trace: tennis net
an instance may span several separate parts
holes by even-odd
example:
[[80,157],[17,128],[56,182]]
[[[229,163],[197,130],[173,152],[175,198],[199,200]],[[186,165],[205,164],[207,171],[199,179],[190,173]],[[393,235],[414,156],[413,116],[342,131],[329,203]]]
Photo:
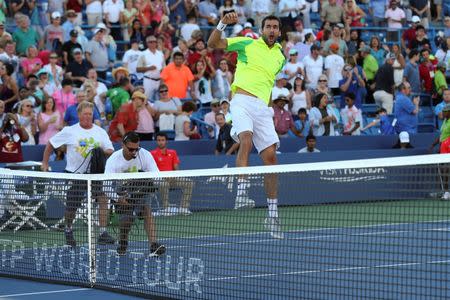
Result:
[[[262,167],[211,169],[173,172],[84,175],[45,173],[0,169],[0,275],[89,286],[148,297],[186,299],[333,299],[339,298],[376,299],[443,299],[448,297],[450,282],[450,197],[447,184],[450,167],[450,157],[443,155],[417,156]],[[269,217],[264,180],[277,182],[279,224]]]

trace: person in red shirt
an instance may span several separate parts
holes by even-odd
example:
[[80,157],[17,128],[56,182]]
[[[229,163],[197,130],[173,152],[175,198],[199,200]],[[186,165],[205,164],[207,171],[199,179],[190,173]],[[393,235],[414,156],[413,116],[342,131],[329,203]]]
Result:
[[[163,209],[163,215],[173,215],[179,213],[186,215],[192,214],[189,209],[191,198],[192,198],[193,182],[186,178],[165,178],[160,185],[160,192]],[[156,135],[157,148],[150,151],[160,171],[171,171],[178,170],[180,161],[175,150],[167,148],[167,144],[168,138],[166,133],[162,132],[158,132]],[[178,188],[182,189],[183,193],[181,204],[179,209],[169,207],[169,188]]]
[[146,101],[146,95],[139,91],[137,91],[132,94],[131,103],[126,103],[122,105],[111,123],[109,129],[109,134],[111,141],[116,142],[120,142],[121,139],[125,134],[127,132],[136,130],[138,125],[138,113],[140,109],[144,108],[144,105],[149,105]]
[[421,65],[420,63],[419,68],[420,80],[421,80],[423,84],[423,88],[427,93],[431,93],[433,88],[434,73],[436,69],[436,66],[438,62],[439,61],[435,58],[432,59],[430,56],[430,50],[426,49],[423,49],[420,51],[421,55]]
[[26,142],[29,137],[26,130],[20,125],[15,115],[11,113],[7,113],[3,120],[0,129],[0,163],[22,162],[23,160],[22,150],[21,146],[21,142]]
[[403,32],[401,39],[401,44],[406,53],[409,54],[409,53],[411,49],[411,44],[416,38],[416,28],[418,24],[419,26],[421,19],[417,16],[413,16],[411,20],[411,27]]

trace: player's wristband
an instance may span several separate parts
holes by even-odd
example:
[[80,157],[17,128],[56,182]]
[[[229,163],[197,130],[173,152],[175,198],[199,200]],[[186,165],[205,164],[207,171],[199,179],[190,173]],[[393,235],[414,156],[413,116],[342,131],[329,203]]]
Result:
[[225,24],[221,21],[220,20],[216,28],[216,29],[222,32],[224,31],[227,26],[227,24]]

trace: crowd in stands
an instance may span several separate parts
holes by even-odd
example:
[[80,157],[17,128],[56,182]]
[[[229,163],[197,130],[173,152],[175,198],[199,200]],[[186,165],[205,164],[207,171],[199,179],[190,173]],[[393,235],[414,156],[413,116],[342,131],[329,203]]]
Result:
[[[271,13],[281,18],[283,32],[281,42],[286,60],[285,66],[277,76],[272,95],[275,128],[280,137],[308,137],[312,144],[314,136],[361,135],[376,126],[381,134],[417,133],[422,102],[427,98],[440,124],[442,117],[442,108],[450,99],[446,76],[450,61],[450,5],[446,1],[400,0],[252,0],[167,0],[0,0],[0,115],[2,152],[17,151],[10,143],[46,144],[51,137],[65,126],[78,123],[77,105],[85,100],[94,104],[94,122],[105,129],[113,142],[118,142],[125,133],[132,130],[137,132],[142,140],[152,140],[158,131],[173,133],[174,140],[213,138],[218,140],[216,153],[234,154],[238,148],[231,136],[233,113],[229,109],[232,82],[237,61],[237,53],[210,49],[206,43],[208,35],[225,13],[231,10],[238,12],[239,24],[226,28],[224,36],[259,39],[258,28],[263,18]],[[363,109],[366,104],[379,105],[375,117],[366,122]],[[18,131],[5,129],[5,120],[18,126]],[[432,37],[429,30],[432,25],[443,29]],[[367,31],[372,27],[380,27],[379,31]]]

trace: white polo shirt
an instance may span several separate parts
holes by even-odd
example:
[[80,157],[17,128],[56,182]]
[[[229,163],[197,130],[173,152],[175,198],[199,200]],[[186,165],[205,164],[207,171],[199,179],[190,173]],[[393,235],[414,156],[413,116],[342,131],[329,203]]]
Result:
[[155,70],[144,72],[144,76],[155,79],[159,79],[160,77],[160,73],[164,66],[165,66],[165,62],[164,55],[161,51],[157,50],[156,49],[154,53],[148,49],[144,50],[139,58],[137,65],[137,67],[145,67],[156,66]]
[[103,4],[103,13],[108,15],[109,22],[114,23],[115,23],[119,22],[120,18],[120,14],[124,9],[124,4],[122,0],[116,0],[115,2],[112,0],[106,0]]

